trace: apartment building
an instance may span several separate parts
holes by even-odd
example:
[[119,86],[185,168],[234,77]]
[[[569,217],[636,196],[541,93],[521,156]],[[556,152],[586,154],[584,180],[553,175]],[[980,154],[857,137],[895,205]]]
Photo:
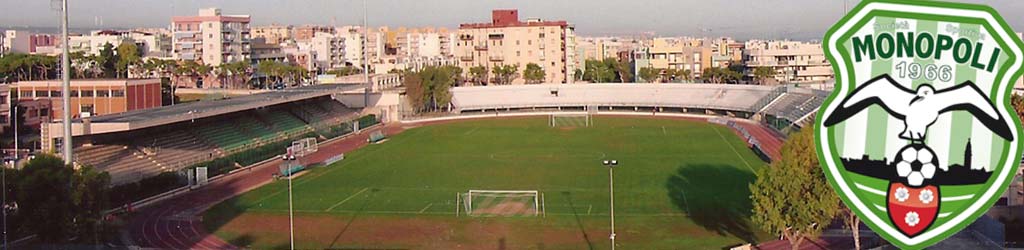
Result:
[[[535,63],[543,69],[546,75],[543,82],[550,83],[573,83],[575,67],[575,40],[574,27],[565,21],[545,21],[538,19],[528,19],[524,21],[519,20],[518,10],[493,10],[492,19],[490,23],[472,23],[460,25],[455,48],[460,67],[467,73],[471,67],[484,66],[490,72],[493,67],[501,65],[518,65],[519,77],[513,80],[511,84],[523,84],[522,72],[528,63]],[[487,82],[493,82],[491,78]]]
[[316,36],[317,33],[335,33],[335,28],[326,26],[306,25],[302,26],[293,28],[293,40],[301,42],[305,42],[309,41]]
[[260,26],[251,28],[251,35],[254,39],[258,38],[262,38],[267,44],[278,44],[293,39],[292,34],[292,26],[278,25],[270,25],[268,26]]
[[[328,69],[341,68],[345,66],[347,62],[355,65],[351,61],[347,60],[346,53],[347,55],[348,36],[322,32],[316,34],[311,38],[309,43],[312,56],[317,68],[328,70]],[[352,44],[357,47],[362,45],[358,41]],[[353,47],[353,52],[359,51],[359,48]],[[362,36],[356,36],[355,39],[358,39]]]
[[649,67],[664,70],[669,69],[689,71],[691,79],[701,77],[703,71],[713,66],[712,62],[713,48],[708,40],[703,39],[689,38],[671,38],[654,38],[646,49]]
[[831,66],[825,57],[821,44],[795,41],[772,41],[752,40],[745,43],[745,59],[748,69],[759,67],[771,67],[777,72],[774,78],[779,82],[801,82],[827,80],[834,78]]
[[220,9],[213,8],[199,10],[198,16],[178,16],[172,17],[173,40],[173,58],[183,60],[195,60],[211,66],[217,66],[223,63],[229,63],[249,60],[251,50],[250,29],[251,18],[247,15],[222,15]]
[[3,36],[2,49],[3,53],[19,53],[30,54],[37,53],[37,49],[41,47],[53,47],[58,41],[57,37],[49,34],[36,34],[28,31],[14,30],[6,30]]
[[0,84],[0,134],[3,134],[11,128],[12,124],[10,123],[12,119],[10,118],[13,116],[11,103],[10,93],[10,89],[9,84]]
[[88,55],[98,55],[106,44],[110,44],[115,48],[126,42],[134,43],[138,48],[142,57],[155,57],[160,58],[169,57],[171,48],[170,38],[161,34],[154,34],[132,31],[126,32],[106,30],[94,31],[87,35],[69,36],[69,49],[73,52],[82,52]]

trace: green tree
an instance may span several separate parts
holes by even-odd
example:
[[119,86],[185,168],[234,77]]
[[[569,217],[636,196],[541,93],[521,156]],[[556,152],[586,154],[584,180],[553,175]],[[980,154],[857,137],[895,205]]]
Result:
[[815,148],[813,127],[806,127],[789,138],[783,145],[781,158],[759,172],[757,180],[750,187],[752,195],[753,211],[752,221],[765,231],[779,234],[789,241],[793,249],[797,249],[805,239],[817,237],[836,215],[839,208],[838,197],[827,182],[819,165]]
[[518,65],[497,65],[492,68],[492,72],[494,75],[496,80],[496,84],[501,85],[505,85],[510,84],[517,76],[519,68]]
[[414,112],[419,112],[423,110],[426,105],[425,96],[426,98],[426,90],[424,85],[423,80],[419,73],[413,72],[407,72],[403,78],[403,83],[406,92],[406,96]]
[[415,112],[419,112],[427,110],[437,111],[448,106],[451,100],[452,96],[449,89],[454,86],[461,71],[458,67],[450,66],[437,67],[435,66],[428,66],[417,72],[407,72],[403,79],[403,84],[406,89],[406,95]]
[[118,58],[115,54],[113,45],[107,42],[100,51],[99,56],[97,61],[104,78],[116,78],[117,72],[116,66]]
[[353,66],[346,66],[344,67],[330,70],[326,72],[326,74],[330,74],[339,77],[357,74],[359,74],[363,71],[361,69]]
[[629,82],[635,82],[632,66],[629,62],[625,61],[616,61],[614,65],[616,72],[618,76],[617,78],[620,82],[624,83]]
[[712,83],[738,83],[742,78],[742,73],[727,68],[715,67],[705,69],[702,74],[702,78],[706,81]]
[[70,238],[86,239],[96,239],[97,232],[102,228],[102,210],[107,207],[109,175],[86,166],[78,170],[63,164],[63,160],[51,155],[38,155],[25,165],[22,170],[6,170],[15,172],[13,197],[18,206],[17,210],[12,215],[17,223],[16,227],[23,232],[37,235],[42,242],[63,242]]
[[758,80],[759,84],[764,85],[766,80],[775,77],[776,73],[777,73],[773,68],[769,67],[755,67],[752,73],[757,80]]
[[596,83],[602,83],[611,82],[615,78],[615,74],[613,70],[608,67],[603,61],[595,60],[585,60],[585,69],[583,75],[584,80]]
[[137,65],[141,63],[141,57],[138,48],[134,43],[129,42],[125,42],[117,46],[117,60],[115,64],[115,67],[118,73],[119,77],[122,76],[128,78]]
[[[274,61],[266,60],[268,61],[263,61],[257,64],[257,71],[265,75],[267,80],[271,82],[279,82],[283,79],[279,79],[285,74],[284,65],[278,62]],[[269,88],[270,84],[264,84]]]
[[486,85],[488,76],[488,72],[485,66],[474,66],[469,69],[470,78],[471,78],[473,83],[475,84],[482,85]]
[[643,81],[648,83],[652,83],[658,81],[660,71],[650,67],[644,67],[639,70],[638,75],[639,79]]
[[523,72],[523,77],[527,83],[530,83],[534,84],[543,82],[545,79],[545,71],[538,65],[534,63],[528,63],[525,68]]

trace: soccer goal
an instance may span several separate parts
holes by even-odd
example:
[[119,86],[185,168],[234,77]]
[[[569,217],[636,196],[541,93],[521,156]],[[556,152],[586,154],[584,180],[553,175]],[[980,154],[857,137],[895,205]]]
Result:
[[305,138],[295,141],[293,141],[290,147],[291,153],[298,157],[301,157],[318,151],[318,144],[315,138],[309,137],[311,138]]
[[565,114],[551,114],[549,119],[549,123],[551,127],[590,127],[592,123],[592,119],[590,113],[567,113]]
[[457,215],[463,214],[471,216],[537,216],[543,214],[543,195],[535,190],[470,190],[465,193],[459,193],[457,199],[458,207],[462,209],[461,211],[455,211]]

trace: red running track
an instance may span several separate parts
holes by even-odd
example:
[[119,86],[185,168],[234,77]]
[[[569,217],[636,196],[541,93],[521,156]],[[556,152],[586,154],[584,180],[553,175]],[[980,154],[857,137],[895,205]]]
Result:
[[[170,199],[164,200],[138,210],[132,215],[127,225],[128,234],[135,246],[146,248],[171,249],[238,249],[235,246],[206,231],[201,221],[201,213],[215,204],[270,182],[282,161],[277,158],[273,160],[225,177],[200,188]],[[354,150],[365,145],[370,132],[384,129],[386,135],[392,135],[401,131],[402,127],[390,126],[368,130],[362,133],[319,146],[319,151],[299,160],[312,163],[321,162],[338,154]]]
[[773,161],[781,158],[781,150],[783,139],[770,129],[760,124],[738,121],[736,124],[746,129],[761,145],[761,151],[768,155]]

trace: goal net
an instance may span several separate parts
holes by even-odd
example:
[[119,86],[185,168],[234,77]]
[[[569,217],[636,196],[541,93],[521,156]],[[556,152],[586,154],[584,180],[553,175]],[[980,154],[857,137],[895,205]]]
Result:
[[541,194],[535,190],[469,190],[469,192],[459,194],[458,200],[459,206],[464,214],[472,216],[536,216],[543,213],[543,199]]
[[552,127],[589,127],[592,122],[591,115],[588,113],[580,113],[578,114],[554,114],[550,115],[549,124]]
[[292,142],[292,144],[289,148],[294,156],[301,157],[318,151],[318,144],[315,138],[309,137],[311,138],[305,138]]

